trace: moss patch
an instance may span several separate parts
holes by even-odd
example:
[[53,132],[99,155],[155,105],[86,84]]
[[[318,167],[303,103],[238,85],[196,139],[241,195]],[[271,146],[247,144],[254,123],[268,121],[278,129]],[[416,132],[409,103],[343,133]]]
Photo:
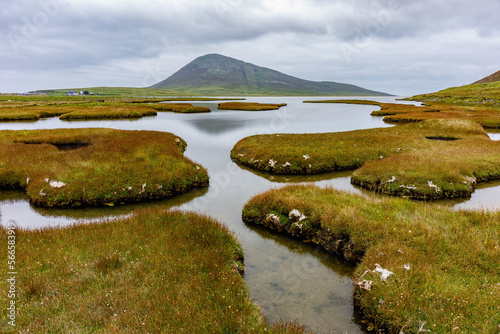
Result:
[[370,199],[330,189],[323,189],[312,186],[291,186],[280,189],[272,190],[251,199],[243,209],[244,222],[264,225],[271,229],[317,244],[352,261],[360,262],[355,272],[354,279],[356,283],[355,300],[367,317],[371,319],[375,328],[385,328],[394,333],[420,333],[419,329],[426,329],[436,333],[451,333],[458,330],[467,333],[494,333],[498,331],[500,307],[500,213],[494,213],[461,211],[456,212],[444,207],[426,205],[394,198]]
[[[237,269],[242,267],[242,248],[228,229],[212,219],[194,214],[175,212],[162,209],[140,211],[127,219],[101,223],[78,225],[62,229],[47,229],[36,231],[0,228],[2,242],[6,245],[8,233],[16,239],[16,286],[18,294],[16,300],[17,314],[16,331],[39,333],[88,333],[92,332],[125,333],[306,333],[302,325],[284,324],[274,327],[267,324],[256,305],[250,299],[243,279]],[[5,320],[0,325],[0,331],[7,332],[12,329]],[[0,302],[8,306],[10,302],[5,293],[0,295]],[[7,254],[3,251],[0,256],[1,262],[7,264]],[[8,292],[8,281],[2,279],[1,288]],[[8,311],[5,306],[2,310],[2,318],[7,319]]]
[[18,189],[26,191],[33,204],[44,206],[80,206],[109,205],[165,198],[208,184],[208,176],[206,170],[183,156],[186,143],[180,138],[170,133],[147,131],[123,131],[107,129],[59,129],[53,130],[18,131],[0,131],[0,154],[2,158],[0,165],[0,189]]

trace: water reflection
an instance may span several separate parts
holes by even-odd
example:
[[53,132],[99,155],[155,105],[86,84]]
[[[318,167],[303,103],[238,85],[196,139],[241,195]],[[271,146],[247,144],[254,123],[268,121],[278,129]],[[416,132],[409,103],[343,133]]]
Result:
[[19,191],[6,191],[0,192],[1,223],[5,226],[8,221],[15,221],[18,227],[26,229],[37,229],[47,227],[63,227],[74,224],[76,222],[89,222],[104,218],[119,218],[124,217],[132,213],[137,209],[163,207],[161,208],[176,207],[192,201],[197,197],[204,196],[208,191],[208,187],[204,187],[166,200],[112,206],[94,207],[75,209],[47,208],[30,205],[27,196],[23,193]]

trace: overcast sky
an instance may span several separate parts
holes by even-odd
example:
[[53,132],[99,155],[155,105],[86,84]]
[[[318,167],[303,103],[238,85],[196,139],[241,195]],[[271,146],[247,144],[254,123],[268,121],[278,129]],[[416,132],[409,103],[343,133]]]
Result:
[[1,0],[0,19],[0,92],[21,92],[40,89],[104,86],[146,87],[166,78],[197,57],[209,53],[218,53],[308,80],[342,82],[399,95],[409,95],[434,91],[473,82],[500,69],[500,0],[216,0]]

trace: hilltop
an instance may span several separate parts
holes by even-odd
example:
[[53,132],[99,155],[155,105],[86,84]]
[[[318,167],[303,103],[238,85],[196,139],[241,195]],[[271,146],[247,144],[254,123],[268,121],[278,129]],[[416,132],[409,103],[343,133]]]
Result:
[[208,95],[322,95],[380,96],[389,94],[366,89],[354,85],[327,81],[320,82],[310,81],[298,78],[270,69],[218,54],[209,54],[197,58],[166,79],[150,87],[156,89],[166,89],[181,92],[189,92],[193,94]]

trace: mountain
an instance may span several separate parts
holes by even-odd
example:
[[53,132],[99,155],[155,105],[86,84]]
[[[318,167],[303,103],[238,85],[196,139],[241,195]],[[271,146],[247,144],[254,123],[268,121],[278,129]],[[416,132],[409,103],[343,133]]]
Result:
[[493,82],[500,81],[500,71],[498,71],[482,79],[475,82],[474,83],[474,84],[483,83],[489,83]]
[[204,95],[325,95],[386,96],[390,94],[365,89],[354,85],[332,82],[317,82],[300,79],[268,68],[258,66],[218,54],[210,54],[197,58],[166,79],[149,88],[166,89]]

